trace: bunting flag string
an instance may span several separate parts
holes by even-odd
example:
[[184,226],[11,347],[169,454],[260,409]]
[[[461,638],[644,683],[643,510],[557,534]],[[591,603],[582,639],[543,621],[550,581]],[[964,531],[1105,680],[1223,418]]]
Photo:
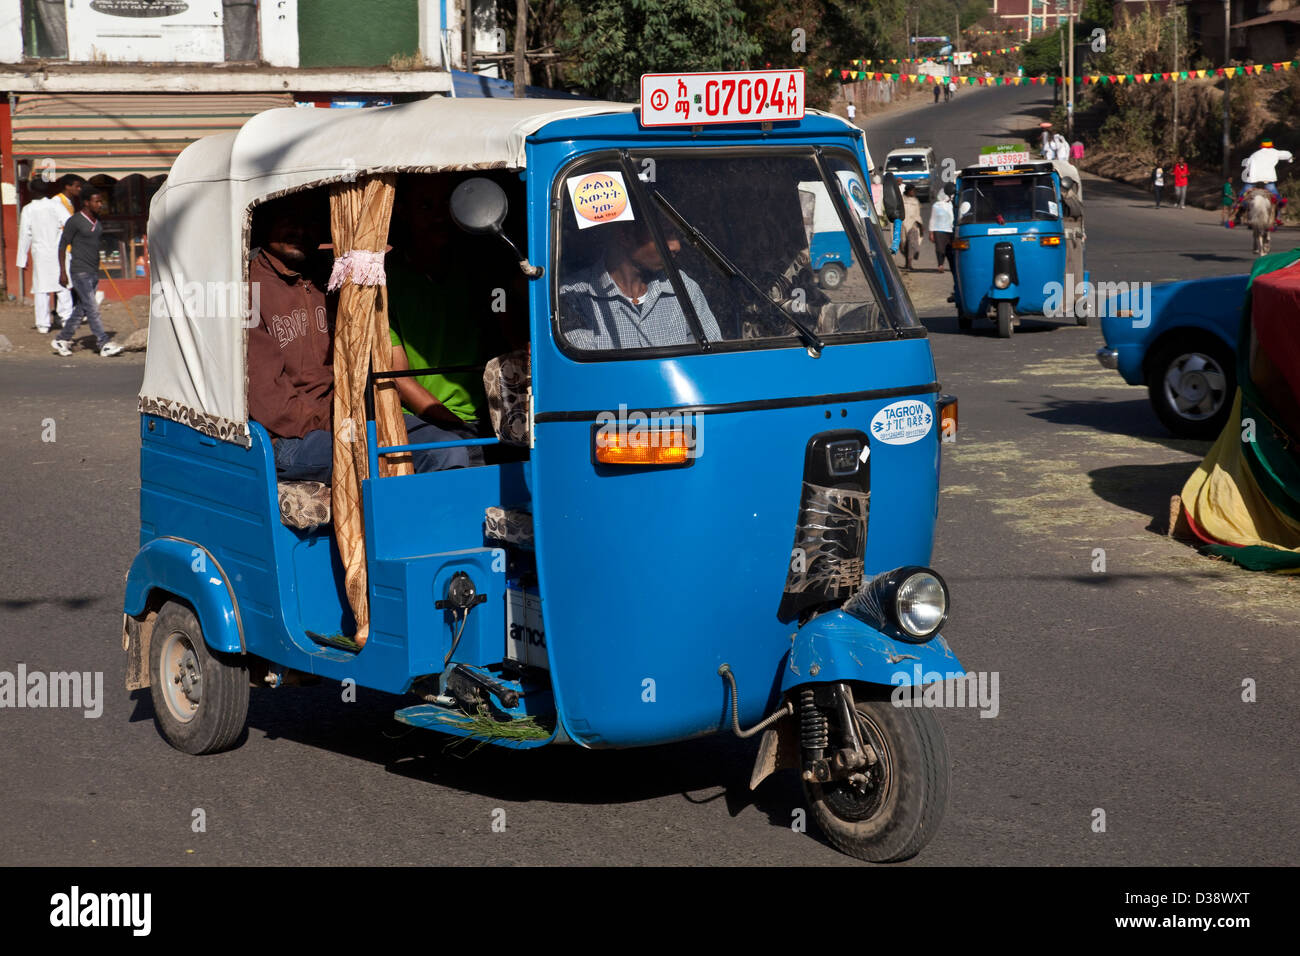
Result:
[[[1156,73],[1081,75],[1078,79],[1079,85],[1130,85],[1210,79],[1290,71],[1300,67],[1300,59],[1269,63]],[[993,76],[969,75],[954,78],[959,85],[972,86],[1071,85],[1068,77],[1059,76],[1028,76],[1006,75]],[[922,85],[932,85],[949,82],[952,78],[946,75],[871,71],[840,69],[841,81],[869,80],[901,82]]]

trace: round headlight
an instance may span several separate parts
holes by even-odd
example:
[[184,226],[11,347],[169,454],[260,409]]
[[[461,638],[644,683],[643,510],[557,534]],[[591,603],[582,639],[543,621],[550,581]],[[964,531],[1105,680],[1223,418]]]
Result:
[[948,598],[946,585],[938,575],[928,570],[919,570],[905,577],[895,592],[894,616],[900,627],[913,637],[927,637],[937,631],[947,618]]
[[1007,289],[1011,283],[1011,279],[1009,275],[1004,273],[999,273],[994,278],[993,282],[995,287],[999,289]]

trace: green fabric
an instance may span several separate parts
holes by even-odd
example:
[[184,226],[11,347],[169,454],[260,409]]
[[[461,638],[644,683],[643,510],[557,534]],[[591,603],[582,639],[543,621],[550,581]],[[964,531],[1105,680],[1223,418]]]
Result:
[[1201,553],[1213,555],[1226,559],[1248,570],[1284,573],[1300,569],[1300,556],[1293,552],[1260,546],[1237,547],[1228,545],[1205,545],[1200,548]]
[[1225,183],[1223,188],[1222,205],[1226,207],[1234,205],[1235,201],[1235,193],[1231,181]]
[[[465,284],[457,282],[436,284],[423,272],[401,259],[387,263],[387,277],[390,335],[393,345],[403,345],[411,369],[482,364],[482,322],[489,320],[480,308],[478,317],[472,314]],[[464,421],[475,421],[486,415],[487,403],[480,371],[418,376],[414,379],[446,407]]]
[[1243,454],[1259,488],[1274,506],[1292,519],[1300,520],[1300,466],[1291,448],[1292,440],[1275,420],[1275,416],[1251,379],[1249,348],[1253,299],[1253,283],[1257,277],[1288,266],[1300,259],[1300,248],[1261,257],[1256,260],[1250,277],[1237,343],[1237,375],[1242,397],[1241,420],[1253,419],[1255,423],[1255,441],[1244,443]]

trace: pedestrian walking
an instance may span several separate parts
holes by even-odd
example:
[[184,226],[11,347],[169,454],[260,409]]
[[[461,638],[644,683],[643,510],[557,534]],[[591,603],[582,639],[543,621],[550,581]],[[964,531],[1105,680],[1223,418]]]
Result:
[[909,185],[904,189],[902,222],[901,227],[903,235],[903,248],[906,271],[913,271],[915,263],[920,261],[922,234],[921,206],[914,186]]
[[1083,158],[1085,150],[1084,144],[1080,140],[1076,140],[1071,146],[1070,151],[1070,159],[1072,163],[1077,163],[1077,161]]
[[[19,239],[16,264],[19,269],[27,269],[30,258],[30,276],[28,288],[33,297],[35,309],[34,326],[40,334],[48,334],[52,328],[51,299],[55,301],[54,310],[61,326],[67,321],[72,309],[72,298],[70,290],[60,283],[59,243],[64,223],[69,218],[63,205],[53,196],[37,196],[23,208],[19,226]],[[31,185],[37,190],[42,184],[38,180]]]
[[1233,211],[1236,204],[1236,198],[1235,191],[1231,178],[1224,183],[1222,190],[1221,209],[1221,224],[1228,228],[1231,219],[1233,218]]
[[1160,208],[1161,202],[1161,196],[1164,185],[1165,172],[1162,165],[1158,165],[1153,169],[1151,181],[1154,194],[1155,204],[1155,208]]
[[846,107],[847,118],[848,118],[850,122],[855,122],[856,109],[855,104],[851,101],[849,101]]
[[1189,169],[1184,157],[1180,156],[1173,168],[1173,174],[1175,193],[1178,208],[1185,208],[1186,193],[1189,181]]
[[944,271],[945,262],[955,271],[955,254],[951,244],[954,226],[954,212],[952,203],[945,189],[940,189],[931,207],[929,226],[929,238],[935,247],[937,267],[940,272]]
[[949,101],[953,95],[955,95],[957,87],[955,81],[950,79],[945,88],[945,102]]
[[68,285],[68,274],[63,265],[65,251],[71,250],[70,266],[74,305],[71,315],[56,338],[51,341],[52,350],[63,356],[71,356],[73,338],[83,318],[87,319],[96,340],[96,346],[100,356],[109,357],[121,353],[123,348],[111,342],[112,336],[103,328],[96,296],[98,282],[100,241],[103,234],[103,225],[99,218],[104,199],[97,189],[82,189],[82,209],[65,223],[58,247],[60,285]]
[[[934,86],[933,93],[933,102],[937,105],[939,101],[941,93],[940,85],[937,81]],[[945,88],[946,91],[946,85]]]
[[883,196],[882,200],[886,217],[892,222],[891,254],[896,254],[899,250],[902,238],[902,227],[904,216],[904,200],[903,193],[893,172],[886,171],[882,179]]
[[1061,161],[1068,161],[1070,153],[1070,146],[1067,140],[1060,132],[1054,135],[1053,140],[1055,159]]

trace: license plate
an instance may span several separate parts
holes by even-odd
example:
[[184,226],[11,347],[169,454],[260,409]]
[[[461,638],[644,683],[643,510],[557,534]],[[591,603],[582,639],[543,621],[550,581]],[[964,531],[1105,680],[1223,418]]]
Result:
[[804,73],[802,69],[789,70],[664,74],[646,74],[641,77],[641,125],[646,127],[802,120],[804,114]]

